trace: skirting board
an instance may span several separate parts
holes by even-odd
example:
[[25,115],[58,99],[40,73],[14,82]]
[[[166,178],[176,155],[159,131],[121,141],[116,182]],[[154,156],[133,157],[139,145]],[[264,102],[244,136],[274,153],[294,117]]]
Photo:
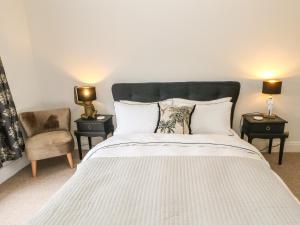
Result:
[[24,153],[23,156],[20,158],[14,161],[6,162],[4,166],[1,168],[0,169],[0,184],[1,184],[7,180],[25,167],[29,164],[29,162],[26,157]]
[[[299,152],[300,154],[300,141],[289,141],[287,140],[285,144],[284,151],[285,152]],[[253,140],[253,145],[259,149],[259,150],[263,150],[263,152],[267,152],[268,150],[268,140],[256,139]],[[272,152],[279,152],[279,145],[280,141],[278,139],[274,139],[273,145]]]
[[285,151],[288,152],[299,152],[300,154],[300,141],[292,141],[290,142],[286,142],[285,149],[286,147]]
[[[289,142],[286,142],[285,145],[284,152],[296,152],[300,153],[300,142],[296,141],[295,142],[293,141]],[[272,152],[279,152],[279,146],[275,147],[272,150]],[[274,142],[274,144],[278,144],[280,143]]]
[[[300,154],[300,141],[286,141],[284,147],[284,152],[299,152]],[[277,146],[272,148],[272,152],[279,152],[279,141],[277,140],[275,141],[274,139],[273,145],[275,145]]]

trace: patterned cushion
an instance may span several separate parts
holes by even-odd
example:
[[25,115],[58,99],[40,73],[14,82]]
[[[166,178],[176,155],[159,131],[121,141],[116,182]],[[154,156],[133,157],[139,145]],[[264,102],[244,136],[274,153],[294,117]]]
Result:
[[181,107],[172,106],[160,103],[159,104],[159,113],[160,113],[157,127],[155,131],[157,133],[164,133],[185,134],[191,134],[190,124],[191,118],[191,116],[194,110],[195,106],[179,106]]

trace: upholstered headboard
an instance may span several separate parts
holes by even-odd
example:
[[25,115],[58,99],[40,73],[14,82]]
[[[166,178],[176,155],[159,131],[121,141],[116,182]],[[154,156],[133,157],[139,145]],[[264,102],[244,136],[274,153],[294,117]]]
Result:
[[232,102],[233,104],[231,114],[231,126],[232,124],[235,106],[239,95],[240,89],[240,83],[232,81],[226,81],[224,82],[177,82],[155,83],[117,83],[112,86],[112,93],[115,101],[126,100],[136,101],[143,102],[152,102],[159,101],[171,98],[182,98],[192,100],[206,101],[226,97],[232,97]]

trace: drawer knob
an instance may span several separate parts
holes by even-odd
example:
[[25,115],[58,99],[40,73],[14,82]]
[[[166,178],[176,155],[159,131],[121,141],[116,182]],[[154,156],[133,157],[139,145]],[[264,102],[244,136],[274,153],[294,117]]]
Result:
[[91,130],[92,130],[92,126],[90,125],[88,125],[88,129]]
[[271,127],[270,126],[266,126],[266,131],[270,131],[271,129]]

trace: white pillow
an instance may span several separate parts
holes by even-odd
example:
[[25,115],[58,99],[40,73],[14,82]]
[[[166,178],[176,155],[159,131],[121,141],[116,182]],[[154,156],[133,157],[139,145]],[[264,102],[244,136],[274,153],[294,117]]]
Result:
[[232,135],[231,130],[231,125],[230,121],[231,115],[232,102],[220,102],[222,103],[208,104],[197,104],[191,118],[191,130],[192,134],[217,134]]
[[190,100],[179,98],[173,98],[173,105],[180,105],[184,104],[193,105],[202,104],[200,105],[206,104],[204,105],[209,104],[213,104],[225,102],[230,102],[232,98],[230,97],[224,97],[226,98],[222,98],[208,101],[204,101]]
[[130,104],[119,102],[114,103],[115,108],[117,127],[114,134],[121,134],[144,133],[154,133],[157,125],[159,114],[159,109],[157,103],[142,104]]

